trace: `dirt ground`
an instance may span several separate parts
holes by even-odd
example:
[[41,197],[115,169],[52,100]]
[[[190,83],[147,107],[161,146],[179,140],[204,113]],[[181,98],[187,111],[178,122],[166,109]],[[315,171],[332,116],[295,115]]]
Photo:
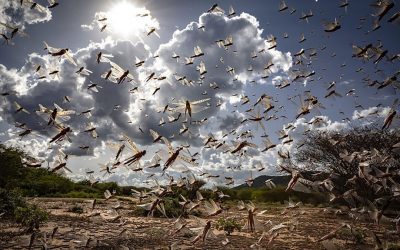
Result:
[[[195,244],[190,243],[196,234],[182,233],[173,234],[175,229],[173,225],[174,218],[137,217],[132,214],[133,203],[129,201],[120,201],[122,208],[118,210],[122,218],[109,223],[99,216],[87,217],[90,212],[90,199],[36,199],[30,200],[50,212],[49,220],[41,226],[40,231],[36,233],[36,238],[33,245],[33,249],[41,249],[47,237],[47,249],[77,249],[81,248],[102,249],[247,249],[258,240],[262,233],[261,231],[251,233],[244,229],[229,236],[225,236],[224,232],[215,230],[203,244],[201,240]],[[260,205],[258,211],[267,210],[266,212],[256,217],[259,222],[266,225],[269,219],[273,225],[289,221],[298,221],[290,229],[286,228],[280,231],[279,235],[268,245],[268,236],[254,249],[325,249],[324,245],[333,243],[337,249],[374,249],[375,245],[370,230],[374,231],[383,243],[393,246],[400,245],[400,235],[389,232],[395,230],[394,224],[375,225],[372,221],[367,220],[361,215],[356,221],[347,215],[336,214],[325,208],[300,207],[300,208],[282,215],[283,207]],[[31,235],[26,233],[15,224],[1,220],[0,225],[0,249],[27,249]],[[341,222],[356,226],[356,237],[347,230],[341,230],[333,240],[320,242],[314,242],[339,226]],[[247,212],[238,212],[236,208],[232,208],[215,217],[235,217],[244,225],[246,220]],[[116,200],[101,200],[94,210],[104,211],[116,203]],[[68,211],[75,206],[83,207],[83,213],[79,214]],[[194,219],[187,219],[190,228],[199,227]],[[53,239],[49,238],[54,227],[59,227]],[[231,242],[224,246],[221,241],[227,238]]]

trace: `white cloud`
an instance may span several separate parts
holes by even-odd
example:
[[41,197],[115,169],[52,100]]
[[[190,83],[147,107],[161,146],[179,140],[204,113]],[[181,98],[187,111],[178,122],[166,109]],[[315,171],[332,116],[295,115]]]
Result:
[[[22,6],[19,1],[4,0],[0,0],[0,22],[8,25],[13,27],[17,27],[21,30],[24,30],[26,25],[49,21],[52,18],[51,11],[47,8],[38,4],[36,8],[31,9],[31,4],[25,1],[24,0]],[[12,31],[0,24],[0,33],[7,33]]]
[[389,107],[369,107],[369,108],[361,110],[355,110],[353,111],[352,120],[356,120],[366,118],[379,118],[386,117],[389,113],[391,108]]
[[[175,31],[171,40],[164,44],[153,54],[147,45],[141,42],[115,41],[109,37],[101,42],[94,42],[72,53],[79,66],[78,68],[68,62],[51,56],[34,53],[29,55],[24,66],[20,69],[8,69],[0,64],[0,91],[15,90],[18,94],[7,97],[8,101],[4,108],[4,120],[10,124],[16,121],[26,123],[28,127],[43,135],[44,139],[29,137],[21,141],[33,149],[43,148],[45,152],[42,156],[50,159],[59,147],[54,146],[54,152],[47,152],[48,138],[56,134],[47,128],[43,119],[36,115],[33,111],[38,108],[38,103],[51,108],[55,102],[63,108],[75,110],[77,114],[90,108],[94,108],[90,119],[75,114],[66,124],[74,131],[71,144],[62,145],[67,153],[77,155],[68,162],[74,170],[73,178],[81,178],[84,173],[79,170],[85,161],[90,161],[89,167],[95,168],[98,162],[110,160],[112,153],[102,153],[108,150],[104,146],[104,141],[117,141],[121,132],[130,135],[140,147],[152,152],[160,148],[160,144],[153,146],[149,132],[150,127],[165,136],[175,135],[176,143],[190,142],[192,152],[201,151],[200,169],[191,168],[193,172],[207,171],[220,174],[220,181],[225,176],[234,175],[238,181],[243,181],[253,169],[256,162],[274,162],[272,153],[261,154],[256,150],[248,150],[249,157],[241,157],[219,151],[202,149],[199,135],[204,136],[210,132],[248,129],[250,125],[240,125],[244,115],[239,111],[232,114],[232,106],[240,100],[231,95],[235,93],[244,94],[246,85],[252,80],[259,80],[267,63],[274,63],[270,75],[285,77],[292,64],[290,53],[283,53],[275,49],[268,50],[256,17],[243,13],[230,19],[220,14],[204,14],[200,16],[199,21],[190,23],[182,30]],[[167,104],[173,106],[171,98],[193,100],[210,98],[208,110],[193,115],[192,120],[209,119],[202,125],[189,124],[193,134],[192,138],[179,135],[179,129],[183,126],[179,122],[159,127],[158,122],[162,117],[167,120],[167,114],[157,113],[159,109]],[[138,84],[125,83],[117,85],[99,77],[110,69],[109,63],[96,63],[96,57],[99,52],[113,55],[112,60],[125,69],[129,69]],[[103,177],[108,180],[117,180],[124,184],[137,184],[145,179],[147,175],[136,175],[122,168],[115,175]],[[194,60],[194,65],[184,65],[183,58],[192,56],[194,46],[200,46],[205,55]],[[94,139],[82,132],[90,120],[95,125],[99,138]],[[217,46],[215,40],[224,39],[232,34],[234,44],[226,50]],[[17,102],[30,111],[31,115],[13,113],[12,101]],[[183,75],[194,82],[194,86],[182,86],[172,74]],[[205,63],[207,70],[202,84],[198,83],[200,76],[196,69],[201,60]],[[93,72],[90,76],[80,76],[75,73],[81,65]],[[91,81],[102,86],[98,93],[90,92],[87,88]],[[156,77],[164,76],[168,78],[161,81],[155,79],[145,82],[145,80],[153,71]],[[50,69],[60,69],[59,77],[54,79],[48,77]],[[144,66],[137,68],[132,65],[135,57],[145,61]],[[240,165],[242,170],[225,173],[227,166],[237,167]],[[235,68],[235,74],[231,75],[225,71],[228,66]],[[227,145],[232,145],[235,136],[226,137]],[[224,108],[215,106],[219,100],[226,101]],[[178,63],[172,56],[174,52],[178,53],[181,57]],[[209,84],[214,82],[218,84],[218,89],[209,88]],[[179,177],[180,172],[172,169],[168,172]],[[37,79],[41,72],[47,76],[45,80]],[[249,60],[254,70],[251,74],[248,70]],[[133,87],[138,87],[138,93],[129,93]],[[65,95],[71,99],[71,103],[63,102]],[[81,150],[79,146],[90,146],[88,151]],[[251,60],[251,53],[257,51],[257,57]],[[205,31],[198,29],[201,23],[205,25]],[[161,88],[157,94],[153,95],[156,86]],[[38,65],[42,67],[40,72],[34,73]],[[235,75],[241,75],[239,79],[235,81]],[[153,59],[153,55],[158,55],[158,59]],[[274,171],[269,167],[267,173]],[[219,60],[222,56],[224,63]],[[145,132],[140,132],[139,127]],[[147,157],[152,157],[150,152]]]

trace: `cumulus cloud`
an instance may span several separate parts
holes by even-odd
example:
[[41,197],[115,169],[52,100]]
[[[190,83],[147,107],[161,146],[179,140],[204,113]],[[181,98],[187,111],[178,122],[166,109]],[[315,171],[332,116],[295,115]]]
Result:
[[390,107],[369,107],[369,108],[361,110],[355,110],[353,111],[352,120],[364,119],[365,118],[379,118],[386,117],[389,113],[391,109]]
[[[206,14],[200,16],[199,21],[188,24],[184,29],[175,31],[170,41],[161,45],[155,54],[159,56],[156,60],[153,69],[168,77],[170,85],[165,84],[161,87],[163,94],[157,101],[160,105],[168,103],[168,97],[179,99],[196,100],[210,97],[210,108],[201,115],[210,119],[214,116],[224,119],[219,112],[224,106],[215,105],[219,102],[228,101],[231,105],[236,103],[231,101],[232,94],[243,93],[244,86],[253,80],[260,79],[264,73],[264,66],[270,62],[274,64],[270,73],[287,72],[292,63],[290,53],[283,53],[274,49],[268,50],[268,44],[262,36],[262,31],[256,18],[248,14],[244,13],[237,17],[229,18],[221,14]],[[194,63],[186,66],[185,57],[189,58],[194,55],[194,46],[199,46],[205,55],[194,59]],[[233,45],[225,48],[220,47],[214,42],[229,37],[233,37]],[[184,77],[195,86],[184,87],[177,81],[175,76]],[[196,68],[202,61],[208,72],[201,76]],[[234,68],[234,73],[227,72],[227,68]],[[247,71],[251,63],[254,72]],[[252,59],[252,52],[256,52],[258,56]],[[174,54],[179,56],[178,60],[174,58]]]
[[[174,136],[175,143],[190,143],[192,152],[200,152],[200,169],[188,166],[192,172],[207,171],[212,174],[217,173],[222,176],[233,175],[242,181],[258,162],[273,162],[273,154],[260,154],[258,150],[247,149],[247,157],[241,157],[217,150],[201,148],[202,138],[213,132],[237,129],[238,133],[249,128],[250,124],[242,124],[245,114],[233,107],[241,100],[232,94],[245,94],[245,88],[253,81],[258,81],[266,74],[277,76],[287,74],[292,64],[291,54],[269,49],[269,45],[262,36],[262,31],[256,18],[245,13],[230,19],[223,15],[206,13],[200,16],[198,22],[192,22],[182,29],[175,31],[170,41],[161,45],[154,54],[144,42],[116,41],[108,38],[100,42],[92,42],[85,47],[71,52],[79,67],[50,55],[30,54],[22,68],[14,69],[0,65],[0,91],[10,93],[2,112],[3,122],[10,124],[17,122],[23,123],[40,136],[31,148],[42,149],[42,152],[31,151],[37,155],[51,159],[61,147],[65,152],[76,156],[91,155],[98,156],[96,160],[107,160],[113,153],[99,153],[109,150],[103,146],[106,141],[118,141],[122,133],[130,135],[141,148],[146,148],[150,156],[160,145],[153,145],[149,129],[155,130],[167,137]],[[46,126],[47,121],[35,114],[39,104],[53,109],[54,102],[63,108],[77,111],[66,124],[73,130],[70,143],[65,142],[60,146],[52,145],[53,153],[47,152],[49,138],[58,132]],[[96,63],[98,52],[114,55],[110,59],[132,74],[135,82],[116,84],[101,78],[102,74],[109,71],[111,67],[109,62]],[[191,118],[182,114],[178,122],[168,123],[168,116],[177,116],[177,112],[158,112],[167,105],[173,110],[177,102],[188,100],[192,101],[209,98],[205,105],[209,109],[193,114]],[[147,175],[135,175],[122,169],[116,175],[103,177],[108,180],[118,180],[122,183],[132,184],[144,179]],[[199,46],[205,55],[194,59],[193,65],[185,65],[184,58],[193,56],[195,46]],[[218,46],[215,41],[229,37],[233,37],[233,45],[226,48]],[[95,127],[99,138],[94,138],[84,132],[89,122]],[[15,113],[14,101],[32,113],[29,115],[21,112]],[[202,61],[208,70],[202,78],[196,68]],[[192,134],[178,134],[185,120]],[[80,66],[93,72],[89,75],[81,75],[76,73]],[[185,76],[191,86],[184,86],[177,80],[177,76]],[[99,92],[88,91],[88,86],[93,83],[98,84]],[[237,134],[228,136],[225,140],[227,145],[232,145]],[[92,108],[92,118],[87,118],[79,113]],[[135,57],[145,62],[142,67],[134,67]],[[171,168],[170,174],[178,176],[182,171]],[[88,159],[78,157],[71,160],[69,164],[83,165],[74,159]],[[74,178],[79,178],[82,172],[75,168]],[[227,167],[242,170],[225,173]],[[59,71],[56,78],[49,75],[51,71]],[[157,125],[162,117],[167,123],[162,126]],[[234,68],[234,73],[226,72],[229,67]],[[79,146],[89,146],[89,150],[82,150]],[[16,143],[16,136],[8,135],[13,138],[11,142]],[[180,59],[173,58],[174,53],[179,55]],[[272,63],[268,71],[263,68]],[[64,102],[66,95],[71,102]],[[251,64],[253,71],[247,70]],[[222,137],[222,131],[216,135]],[[272,167],[268,167],[268,172],[272,171]],[[152,79],[146,80],[153,73]],[[196,122],[205,119],[204,123]],[[161,89],[154,94],[156,88]],[[204,25],[204,29],[198,29]],[[222,102],[226,104],[216,105]]]
[[[16,101],[31,112],[38,109],[38,104],[51,108],[55,102],[65,109],[74,110],[78,113],[93,108],[91,121],[99,127],[98,131],[105,140],[114,136],[113,130],[117,127],[127,131],[134,129],[128,127],[128,115],[121,110],[129,110],[132,102],[137,98],[130,95],[129,90],[133,86],[129,84],[122,84],[118,86],[114,83],[106,82],[99,76],[111,67],[107,64],[97,65],[96,54],[103,50],[114,55],[113,60],[123,67],[128,67],[128,58],[134,54],[144,56],[147,52],[143,44],[139,43],[104,41],[100,43],[91,43],[88,47],[75,52],[74,57],[80,65],[94,72],[89,76],[82,76],[75,73],[78,68],[64,60],[58,65],[59,75],[56,79],[49,78],[48,73],[51,69],[52,61],[59,60],[48,55],[41,56],[36,54],[30,55],[28,60],[21,70],[12,69],[8,70],[3,65],[0,69],[6,73],[0,77],[3,83],[1,87],[3,92],[14,91],[19,95],[11,95],[8,99],[8,103],[6,115],[10,123],[16,121],[26,123],[28,127],[37,128],[44,124],[39,116],[23,114],[14,114],[13,102]],[[67,123],[73,130],[82,131],[90,120],[85,120],[84,116],[74,116]],[[32,76],[37,65],[41,65],[42,69],[46,74],[46,80],[37,80],[37,76]],[[98,83],[101,88],[99,93],[91,93],[87,88],[90,83]],[[81,135],[76,140],[79,145],[89,138]],[[63,102],[64,96],[68,96],[70,103]],[[114,105],[120,105],[120,110],[114,110]]]
[[[38,4],[31,10],[31,3],[24,1],[21,6],[20,1],[0,0],[0,22],[9,26],[13,27],[17,27],[21,30],[24,30],[26,25],[49,21],[52,18],[51,11],[47,8]],[[4,26],[5,25],[0,25],[0,32],[6,34],[12,31]]]

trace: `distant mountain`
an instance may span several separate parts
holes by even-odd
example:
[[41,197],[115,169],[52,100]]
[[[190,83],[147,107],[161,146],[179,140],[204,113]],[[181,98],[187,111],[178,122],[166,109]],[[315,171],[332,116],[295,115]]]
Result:
[[[286,186],[292,177],[289,175],[275,176],[271,176],[263,175],[255,178],[253,183],[252,187],[255,188],[265,187],[265,181],[269,179],[273,179],[271,180],[277,185]],[[238,186],[234,187],[234,189],[237,189],[249,187],[246,183],[245,183]]]
[[[255,188],[265,187],[265,181],[268,179],[272,179],[273,182],[277,185],[283,186],[287,186],[287,185],[291,178],[291,175],[271,176],[263,175],[255,178],[252,187]],[[301,172],[302,177],[308,180],[313,181],[321,181],[329,177],[329,173],[323,173],[315,171],[305,171]],[[249,187],[246,183],[240,185],[233,188],[234,189]]]

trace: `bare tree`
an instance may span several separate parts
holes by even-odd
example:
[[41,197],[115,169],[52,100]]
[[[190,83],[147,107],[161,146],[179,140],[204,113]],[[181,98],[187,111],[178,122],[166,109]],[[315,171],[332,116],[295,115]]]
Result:
[[[314,131],[307,133],[303,142],[305,144],[295,152],[285,163],[282,168],[285,169],[296,169],[303,173],[325,173],[324,180],[332,183],[332,190],[326,190],[333,197],[332,200],[343,199],[351,206],[361,206],[373,203],[379,206],[379,202],[387,203],[387,201],[391,202],[400,196],[400,129],[384,130],[384,131],[372,126],[367,127],[360,127],[338,132],[328,131]],[[314,181],[318,187],[323,187],[323,182],[308,176],[306,179]]]

